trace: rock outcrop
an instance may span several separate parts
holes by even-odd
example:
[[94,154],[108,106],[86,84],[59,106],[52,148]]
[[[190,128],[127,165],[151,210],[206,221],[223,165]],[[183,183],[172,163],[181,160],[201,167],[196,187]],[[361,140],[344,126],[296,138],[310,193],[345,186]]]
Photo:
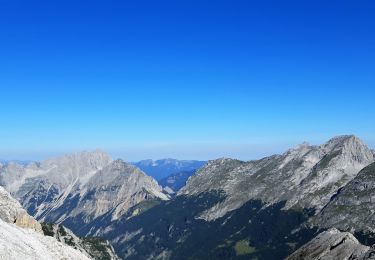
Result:
[[0,259],[15,259],[13,260],[24,259],[38,260],[40,259],[51,260],[56,259],[83,260],[90,259],[90,258],[78,251],[70,247],[59,242],[53,238],[44,237],[41,225],[23,209],[18,201],[11,197],[11,195],[2,187],[0,187]]
[[3,187],[0,187],[0,219],[8,223],[14,223],[18,226],[22,228],[27,228],[32,229],[37,232],[41,233],[42,229],[40,224],[23,209],[19,202],[12,197]]
[[375,171],[375,162],[359,172],[357,176],[346,185],[337,191],[337,193],[333,196],[331,200],[317,216],[313,219],[313,223],[324,228],[331,227],[335,227],[352,232],[356,231],[375,232]]
[[92,238],[79,237],[75,235],[72,231],[61,225],[53,224],[42,223],[44,235],[48,236],[53,237],[58,241],[64,244],[74,248],[84,254],[90,258],[101,260],[107,259],[108,260],[118,260],[120,259],[115,253],[113,248],[109,242],[105,240],[98,238],[90,237]]
[[31,229],[22,228],[10,223],[8,223],[0,219],[0,259],[15,260],[23,259],[34,260],[59,260],[63,259],[70,260],[86,260],[90,259],[89,257],[72,247],[62,244],[52,237],[48,237]]
[[330,229],[330,230],[323,232],[317,236],[312,240],[303,246],[287,258],[287,260],[318,260],[351,259],[365,260],[370,259],[375,259],[375,250],[367,246],[362,245],[358,241],[351,233],[345,232],[341,232],[336,229]]

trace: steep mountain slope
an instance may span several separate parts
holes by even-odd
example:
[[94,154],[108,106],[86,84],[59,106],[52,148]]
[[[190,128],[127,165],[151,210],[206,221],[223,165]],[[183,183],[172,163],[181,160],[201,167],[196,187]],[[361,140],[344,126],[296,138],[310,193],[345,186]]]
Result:
[[300,225],[307,220],[311,213],[306,211],[282,210],[286,203],[280,203],[269,206],[262,204],[259,200],[247,202],[240,208],[222,217],[210,222],[196,218],[200,213],[223,199],[223,194],[212,192],[189,197],[179,196],[169,201],[164,201],[135,217],[128,219],[123,217],[112,224],[110,229],[103,231],[103,236],[110,240],[119,256],[126,259],[269,259],[282,259],[290,254],[296,249],[311,239],[316,235],[316,230],[307,228],[301,229]]
[[22,202],[22,205],[34,216],[39,219],[48,210],[44,207],[54,207],[62,204],[72,190],[78,189],[88,181],[97,171],[110,164],[112,160],[108,155],[100,151],[85,152],[68,155],[48,160],[41,163],[31,163],[25,166],[15,163],[9,163],[0,170],[0,185],[4,186],[15,198]]
[[45,214],[37,216],[46,222],[59,223],[66,223],[67,227],[74,228],[75,223],[80,226],[91,222],[98,217],[111,211],[112,220],[117,219],[120,215],[124,214],[132,207],[143,201],[155,198],[165,200],[169,199],[162,191],[155,180],[144,174],[136,168],[120,160],[116,160],[93,175],[91,179],[82,187],[71,190],[69,194],[65,199],[63,203],[57,205],[51,204],[47,205],[44,210]]
[[14,223],[18,226],[24,228],[28,228],[33,230],[39,233],[42,233],[42,229],[40,224],[24,210],[18,201],[11,197],[11,196],[4,188],[0,186],[0,219],[8,223]]
[[299,249],[287,258],[287,260],[298,260],[303,259],[307,260],[336,259],[356,259],[361,260],[370,259],[374,259],[375,255],[375,250],[361,244],[358,241],[353,235],[347,232],[341,232],[336,229],[330,229],[330,230],[323,232],[306,244]]
[[226,200],[219,203],[201,215],[203,219],[211,220],[215,219],[230,211],[238,208],[250,199],[260,199],[264,202],[270,204],[282,201],[287,201],[285,208],[313,208],[318,211],[324,207],[339,188],[344,186],[355,177],[360,170],[374,161],[373,152],[360,140],[354,136],[341,136],[329,140],[326,144],[319,146],[311,146],[304,144],[290,150],[284,154],[269,157],[256,161],[245,162],[229,159],[222,159],[211,161],[188,180],[187,185],[179,191],[179,195],[185,195],[189,196],[212,190],[223,190],[226,195]]
[[84,259],[90,259],[82,253],[74,249],[59,242],[53,238],[49,238],[44,236],[40,225],[37,221],[27,214],[25,210],[21,207],[20,203],[11,197],[9,193],[0,186],[0,259],[69,259],[73,260]]
[[76,249],[83,253],[91,258],[98,260],[115,260],[119,259],[115,253],[113,247],[108,243],[110,242],[97,238],[79,238],[70,230],[61,225],[51,224],[42,223],[42,226],[45,237],[46,236],[54,237],[58,241]]
[[48,237],[29,229],[24,229],[12,224],[0,220],[0,259],[16,260],[20,259],[51,260],[55,259],[58,260],[62,259],[77,260],[85,260],[90,259],[83,254],[81,252],[59,242],[55,239],[51,237]]
[[323,227],[336,227],[342,230],[353,231],[375,232],[375,218],[374,214],[375,210],[375,163],[374,163],[361,170],[356,177],[341,189],[337,193],[328,204],[314,219],[314,223],[322,226]]
[[154,178],[158,181],[169,176],[170,175],[175,174],[181,172],[189,171],[194,171],[198,169],[203,166],[206,162],[205,161],[187,160],[165,159],[159,160],[143,160],[138,162],[132,163],[146,173]]
[[79,153],[45,161],[39,164],[35,162],[24,167],[21,165],[9,163],[0,170],[0,182],[21,201],[23,205],[36,219],[50,223],[62,223],[80,235],[88,235],[79,231],[100,216],[109,213],[113,221],[140,202],[151,200],[167,200],[168,196],[164,194],[162,189],[152,177],[146,175],[135,167],[120,160],[113,160],[102,151]]

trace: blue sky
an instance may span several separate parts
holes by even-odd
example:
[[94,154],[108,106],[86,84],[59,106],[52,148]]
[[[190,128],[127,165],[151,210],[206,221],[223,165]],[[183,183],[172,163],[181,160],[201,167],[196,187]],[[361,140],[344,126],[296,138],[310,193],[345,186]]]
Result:
[[374,98],[375,91],[375,2],[369,1],[201,1],[72,1],[68,0],[40,1],[0,0],[0,159],[40,159],[67,152],[100,148],[109,152],[114,156],[132,160],[169,157],[192,159],[211,159],[223,156],[251,159],[282,151],[303,141],[318,144],[337,134],[354,133],[375,148]]

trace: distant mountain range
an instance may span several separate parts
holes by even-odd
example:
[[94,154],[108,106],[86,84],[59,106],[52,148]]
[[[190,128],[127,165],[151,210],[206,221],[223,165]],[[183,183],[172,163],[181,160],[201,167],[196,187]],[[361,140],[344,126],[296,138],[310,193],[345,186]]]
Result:
[[192,170],[190,171],[182,171],[175,173],[172,174],[160,180],[159,183],[162,187],[168,187],[172,189],[175,192],[179,191],[181,188],[185,186],[187,181],[189,177],[195,174],[196,170]]
[[22,165],[26,165],[32,162],[31,160],[4,160],[0,159],[0,164],[3,165],[9,163],[14,163]]
[[[43,224],[55,239],[66,237],[58,233],[59,225],[63,225],[74,234],[69,238],[76,241],[74,233],[83,237],[99,237],[110,241],[119,257],[125,259],[282,259],[337,259],[348,257],[355,259],[369,259],[374,254],[370,246],[375,243],[375,223],[373,203],[375,199],[375,154],[356,136],[348,135],[335,137],[318,146],[304,143],[281,154],[251,161],[243,161],[227,158],[223,158],[207,162],[195,161],[181,161],[170,159],[155,161],[148,160],[130,164],[120,160],[114,160],[105,153],[100,151],[78,153],[27,165],[8,163],[0,167],[0,185],[12,194],[35,219],[52,224]],[[96,251],[85,256],[99,259],[103,256]],[[106,255],[115,258],[107,244]],[[76,243],[83,248],[90,247],[82,241]],[[171,196],[171,189],[177,191],[176,195]],[[147,175],[158,177],[159,183],[152,177]]]
[[201,167],[206,163],[205,161],[189,160],[164,159],[159,160],[144,160],[137,162],[131,163],[150,176],[154,178],[159,181],[171,175],[177,174],[183,172],[190,172],[195,171]]

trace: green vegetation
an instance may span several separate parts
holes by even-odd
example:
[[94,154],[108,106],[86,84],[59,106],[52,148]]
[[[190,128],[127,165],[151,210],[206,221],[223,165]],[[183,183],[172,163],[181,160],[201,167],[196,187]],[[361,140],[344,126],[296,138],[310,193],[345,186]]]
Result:
[[67,233],[64,228],[63,225],[59,225],[59,230],[58,231],[61,236],[66,236],[67,234]]
[[237,242],[234,247],[237,256],[246,255],[256,252],[256,248],[249,245],[249,241],[245,240],[241,240]]
[[72,247],[76,247],[76,243],[75,245],[74,240],[72,237],[64,237],[65,244],[66,244]]
[[84,245],[86,250],[90,255],[92,257],[95,259],[102,260],[111,260],[111,256],[109,252],[110,247],[108,243],[106,241],[99,238],[89,237],[85,237],[87,238],[82,238],[83,242]]
[[80,238],[80,241],[75,242],[74,238],[67,232],[63,225],[56,225],[48,223],[41,223],[44,235],[49,236],[55,237],[54,227],[57,227],[57,231],[59,235],[58,237],[63,240],[64,243],[76,249],[79,247],[83,248],[93,259],[100,260],[111,260],[111,252],[115,254],[111,246],[107,241],[100,238],[91,238],[86,237]]
[[53,225],[49,223],[41,223],[42,229],[45,236],[49,236],[54,237]]

